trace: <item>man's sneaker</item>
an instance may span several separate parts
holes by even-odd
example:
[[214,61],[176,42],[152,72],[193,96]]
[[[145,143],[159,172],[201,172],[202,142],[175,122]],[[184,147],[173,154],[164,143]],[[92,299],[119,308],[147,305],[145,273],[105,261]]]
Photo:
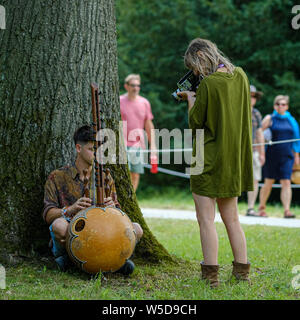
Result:
[[134,270],[135,266],[133,262],[132,261],[128,259],[125,263],[120,269],[116,271],[116,273],[120,273],[126,276],[131,275]]

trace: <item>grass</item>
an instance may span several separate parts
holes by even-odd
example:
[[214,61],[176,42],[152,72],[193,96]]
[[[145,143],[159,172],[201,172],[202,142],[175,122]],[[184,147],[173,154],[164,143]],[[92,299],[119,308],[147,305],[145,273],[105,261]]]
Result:
[[178,264],[163,264],[151,265],[137,259],[133,259],[137,266],[133,274],[126,278],[117,274],[109,274],[104,276],[92,277],[73,268],[65,273],[59,272],[51,259],[25,262],[18,266],[6,268],[6,289],[0,291],[0,299],[8,300],[21,299],[32,300],[39,299],[80,300],[84,299],[103,300],[130,300],[157,299],[161,300],[170,299],[184,299],[208,300],[212,299],[235,300],[275,300],[300,299],[300,290],[293,289],[292,282],[297,275],[292,273],[293,266],[300,265],[299,244],[299,229],[258,226],[244,226],[248,245],[249,260],[252,264],[251,273],[252,285],[230,281],[232,255],[224,224],[217,223],[220,246],[219,247],[220,278],[222,282],[219,288],[212,290],[200,279],[200,269],[199,262],[202,258],[198,226],[194,221],[181,220],[147,219],[147,223],[158,239],[177,260]]
[[[53,300],[140,300],[149,299],[153,300],[180,299],[210,300],[214,299],[223,300],[296,300],[300,298],[300,283],[298,279],[300,275],[292,272],[293,268],[300,265],[299,245],[300,241],[299,229],[251,225],[243,225],[247,240],[248,254],[251,265],[251,272],[252,286],[231,280],[231,271],[232,253],[224,225],[220,223],[216,223],[219,239],[219,258],[221,286],[213,291],[200,279],[200,262],[202,258],[198,225],[195,221],[181,220],[151,219],[147,217],[146,222],[159,241],[167,249],[177,262],[176,264],[149,264],[137,258],[133,258],[136,268],[133,274],[126,278],[117,274],[98,275],[92,277],[78,270],[74,267],[65,273],[59,272],[52,258],[28,260],[17,266],[6,267],[6,288],[0,291],[0,300]],[[165,192],[154,190],[138,191],[138,199],[141,207],[164,208],[173,208],[185,210],[194,210],[194,204],[191,194],[187,191],[179,191],[169,187]],[[273,205],[269,204],[267,208],[269,215],[282,217],[282,209],[280,205]],[[244,214],[247,208],[246,203],[240,202],[239,207],[240,213]],[[292,211],[300,218],[300,208],[295,206]]]
[[[152,188],[148,188],[145,190],[138,190],[137,196],[140,207],[145,208],[160,208],[165,209],[188,210],[195,210],[195,207],[191,192],[187,189],[188,190],[181,190],[176,188],[168,187],[161,190],[159,190]],[[283,217],[283,208],[281,203],[267,203],[266,207],[266,211],[269,217]],[[238,206],[240,215],[245,215],[248,208],[246,201],[239,200]],[[300,207],[292,204],[291,208],[291,212],[295,214],[296,218],[300,218]],[[256,203],[255,209],[258,210],[258,203]]]

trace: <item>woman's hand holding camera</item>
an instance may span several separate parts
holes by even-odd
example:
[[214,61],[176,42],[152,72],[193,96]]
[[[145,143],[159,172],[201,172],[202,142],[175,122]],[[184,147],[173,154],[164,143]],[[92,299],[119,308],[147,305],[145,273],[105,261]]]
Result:
[[183,101],[187,101],[188,103],[188,109],[190,110],[193,106],[195,102],[196,98],[196,93],[193,91],[180,91],[182,92],[178,92],[177,94]]
[[177,92],[177,95],[181,97],[183,101],[184,100],[185,101],[193,97],[195,97],[195,92],[193,91],[180,91],[182,92]]

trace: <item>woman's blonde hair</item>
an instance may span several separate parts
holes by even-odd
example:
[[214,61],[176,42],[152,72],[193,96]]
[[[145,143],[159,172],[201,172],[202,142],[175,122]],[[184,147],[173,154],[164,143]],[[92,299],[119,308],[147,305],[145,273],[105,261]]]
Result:
[[275,97],[274,101],[274,105],[276,104],[281,100],[285,100],[288,105],[289,103],[289,96],[285,95],[286,96],[282,95],[279,95]]
[[223,53],[219,50],[215,44],[208,40],[199,38],[195,38],[197,39],[192,40],[187,49],[184,56],[184,60],[185,66],[189,69],[196,70],[203,76],[207,76],[215,72],[218,68],[218,64],[223,64],[227,68],[228,72],[232,74],[235,67]]

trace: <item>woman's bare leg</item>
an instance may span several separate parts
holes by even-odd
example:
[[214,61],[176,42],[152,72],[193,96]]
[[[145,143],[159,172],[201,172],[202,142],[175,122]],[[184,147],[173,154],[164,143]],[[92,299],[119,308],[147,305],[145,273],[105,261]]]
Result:
[[193,197],[194,199],[198,222],[200,230],[200,236],[204,261],[204,265],[218,265],[218,238],[216,230],[214,221],[215,217],[215,208],[216,204],[215,199],[203,196],[198,195],[193,193]]
[[260,205],[258,206],[261,208],[265,208],[267,200],[268,200],[270,194],[272,189],[272,184],[276,181],[273,179],[265,178],[263,187],[261,188],[259,196]]
[[238,215],[237,196],[232,198],[221,198],[217,199],[218,207],[223,221],[225,225],[231,246],[235,262],[247,264],[247,253],[246,240],[244,232],[240,224]]
[[281,188],[282,186],[280,195],[281,201],[285,211],[290,209],[290,207],[292,196],[291,181],[287,179],[282,179],[281,181],[280,179],[281,186]]

